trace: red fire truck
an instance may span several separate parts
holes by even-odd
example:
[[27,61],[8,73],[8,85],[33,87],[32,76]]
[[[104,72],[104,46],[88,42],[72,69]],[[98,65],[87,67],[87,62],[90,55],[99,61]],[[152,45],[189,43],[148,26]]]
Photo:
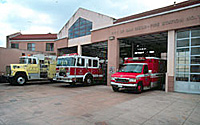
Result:
[[144,90],[153,88],[157,87],[162,88],[164,87],[165,76],[166,68],[165,64],[165,60],[160,59],[155,57],[135,57],[131,58],[125,58],[124,63],[124,64],[115,74],[111,75],[111,83],[113,91],[119,91],[120,88],[130,88],[134,89],[140,93]]
[[76,53],[72,53],[74,54],[65,54],[62,56],[58,57],[57,61],[56,72],[56,76],[53,80],[57,81],[66,82],[70,84],[70,85],[74,85],[76,83],[83,83],[87,85],[89,85],[93,84],[94,80],[102,80],[103,76],[102,70],[101,70],[99,62],[99,58],[95,57],[93,57],[81,56]]

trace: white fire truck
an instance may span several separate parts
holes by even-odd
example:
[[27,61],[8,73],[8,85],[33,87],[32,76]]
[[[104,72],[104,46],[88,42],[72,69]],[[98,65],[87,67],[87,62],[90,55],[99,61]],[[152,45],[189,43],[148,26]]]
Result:
[[77,53],[72,53],[74,54],[64,54],[64,55],[57,58],[56,75],[57,76],[53,78],[53,80],[58,81],[69,83],[70,85],[74,85],[76,83],[83,83],[87,85],[89,85],[93,84],[94,80],[102,80],[103,76],[102,69],[100,68],[99,59],[100,58],[94,57],[90,57],[78,55]]

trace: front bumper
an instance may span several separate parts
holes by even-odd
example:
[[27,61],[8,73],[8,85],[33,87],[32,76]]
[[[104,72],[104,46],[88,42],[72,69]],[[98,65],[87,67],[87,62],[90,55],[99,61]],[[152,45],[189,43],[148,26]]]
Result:
[[14,76],[8,76],[2,75],[3,78],[7,80],[6,81],[10,83],[13,82],[14,78]]
[[72,82],[74,81],[70,78],[53,78],[54,81],[65,82]]
[[114,86],[121,88],[136,88],[137,86],[137,84],[127,84],[119,83],[111,82],[111,85]]

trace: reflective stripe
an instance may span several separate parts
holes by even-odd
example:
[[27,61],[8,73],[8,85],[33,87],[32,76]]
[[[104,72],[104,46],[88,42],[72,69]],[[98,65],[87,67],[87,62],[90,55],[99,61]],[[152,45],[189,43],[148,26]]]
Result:
[[[68,75],[67,77],[59,76],[58,74],[57,78],[83,78],[85,76],[83,75]],[[103,77],[103,75],[91,75],[96,78],[97,77]]]

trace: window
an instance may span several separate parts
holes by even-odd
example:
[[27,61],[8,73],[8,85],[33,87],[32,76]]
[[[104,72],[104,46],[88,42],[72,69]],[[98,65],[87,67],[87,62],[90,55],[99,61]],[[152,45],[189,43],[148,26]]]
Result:
[[97,60],[93,60],[93,67],[98,67],[98,61]]
[[33,64],[37,64],[36,59],[33,59]]
[[88,59],[88,66],[91,67],[92,65],[92,60],[90,59]]
[[35,51],[35,43],[28,43],[27,46],[27,50],[34,51]]
[[85,66],[85,59],[83,58],[78,58],[77,66]]
[[11,43],[11,48],[14,48],[19,49],[19,44],[17,43]]
[[46,51],[54,51],[54,43],[46,43]]
[[200,28],[198,27],[199,28],[194,28],[189,30],[181,31],[177,31],[176,42],[176,81],[195,82],[199,82],[200,80]]
[[28,58],[28,64],[32,64],[32,59],[30,58]]
[[136,73],[141,73],[143,68],[143,65],[137,64],[128,64],[121,66],[120,70],[119,71],[119,72],[123,72]]
[[146,64],[144,67],[144,74],[148,73],[148,66]]
[[92,29],[92,22],[82,18],[78,18],[78,20],[70,27],[68,31],[68,35],[69,39],[75,38],[87,35],[90,35],[91,34],[90,30]]

